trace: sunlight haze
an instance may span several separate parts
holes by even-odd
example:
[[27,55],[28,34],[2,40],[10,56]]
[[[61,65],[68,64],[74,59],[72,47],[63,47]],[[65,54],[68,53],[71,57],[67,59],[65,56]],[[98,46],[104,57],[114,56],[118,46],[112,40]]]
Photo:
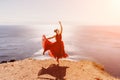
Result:
[[44,24],[58,22],[56,21],[60,20],[66,23],[76,24],[83,25],[120,25],[119,20],[120,22],[120,1],[118,0],[1,0],[0,3],[0,24],[30,24],[39,23]]

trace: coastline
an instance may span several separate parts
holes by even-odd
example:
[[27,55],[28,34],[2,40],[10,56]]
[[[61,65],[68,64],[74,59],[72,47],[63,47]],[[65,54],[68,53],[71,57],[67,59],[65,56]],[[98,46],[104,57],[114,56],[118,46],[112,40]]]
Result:
[[60,60],[60,65],[57,65],[56,61],[52,59],[42,60],[38,60],[29,58],[27,59],[21,60],[13,62],[11,62],[0,64],[0,73],[3,73],[1,74],[0,75],[0,79],[3,80],[15,80],[13,79],[18,80],[46,80],[44,79],[54,80],[58,79],[59,80],[79,80],[77,79],[86,80],[120,80],[112,76],[108,73],[105,71],[103,66],[94,62],[87,60],[74,61],[64,60]]

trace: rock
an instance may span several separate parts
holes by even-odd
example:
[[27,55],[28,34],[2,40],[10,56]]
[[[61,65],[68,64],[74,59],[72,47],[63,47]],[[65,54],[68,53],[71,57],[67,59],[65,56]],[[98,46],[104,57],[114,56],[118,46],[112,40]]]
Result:
[[12,59],[8,62],[15,62],[17,60],[14,59]]
[[7,63],[7,61],[1,61],[0,63],[2,64],[3,63]]

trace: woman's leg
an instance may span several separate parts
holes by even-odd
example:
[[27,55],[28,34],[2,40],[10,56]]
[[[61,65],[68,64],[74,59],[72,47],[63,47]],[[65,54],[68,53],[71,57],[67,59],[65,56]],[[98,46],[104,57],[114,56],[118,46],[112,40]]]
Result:
[[43,52],[43,56],[45,53],[45,49]]
[[59,58],[56,59],[56,60],[59,66]]

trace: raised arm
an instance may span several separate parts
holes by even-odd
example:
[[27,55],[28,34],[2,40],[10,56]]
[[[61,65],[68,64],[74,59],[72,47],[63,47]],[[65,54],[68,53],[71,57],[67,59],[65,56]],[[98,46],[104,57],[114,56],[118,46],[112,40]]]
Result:
[[55,38],[55,35],[51,37],[46,38],[49,39]]
[[62,34],[63,30],[63,28],[61,22],[62,21],[59,21],[60,29],[59,35],[60,34]]

